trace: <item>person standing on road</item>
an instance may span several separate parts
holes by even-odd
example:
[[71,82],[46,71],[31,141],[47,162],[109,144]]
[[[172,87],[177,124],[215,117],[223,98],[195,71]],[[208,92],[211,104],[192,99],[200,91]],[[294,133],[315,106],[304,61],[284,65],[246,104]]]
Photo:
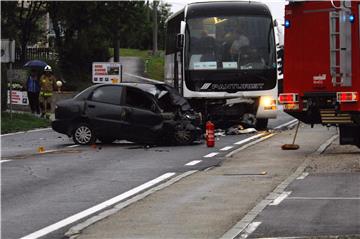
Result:
[[35,114],[40,115],[39,95],[40,93],[41,88],[40,83],[38,77],[38,75],[36,70],[31,70],[29,77],[27,79],[26,83],[26,87],[29,103],[32,114]]
[[42,116],[45,117],[49,117],[49,115],[48,115],[51,111],[51,107],[53,91],[55,89],[56,79],[52,73],[52,69],[48,64],[44,69],[44,74],[41,76],[40,81],[41,90],[40,94],[42,106]]

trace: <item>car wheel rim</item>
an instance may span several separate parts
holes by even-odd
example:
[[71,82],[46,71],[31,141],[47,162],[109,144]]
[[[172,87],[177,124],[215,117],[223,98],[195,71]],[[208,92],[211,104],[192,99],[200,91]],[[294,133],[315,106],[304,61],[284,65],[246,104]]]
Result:
[[75,137],[78,142],[82,144],[86,144],[90,142],[92,135],[91,131],[88,127],[84,126],[80,126],[82,127],[77,128],[75,132]]
[[189,141],[191,138],[191,133],[189,131],[181,130],[180,131],[176,131],[175,135],[175,139],[176,138],[178,142],[184,143],[189,142]]

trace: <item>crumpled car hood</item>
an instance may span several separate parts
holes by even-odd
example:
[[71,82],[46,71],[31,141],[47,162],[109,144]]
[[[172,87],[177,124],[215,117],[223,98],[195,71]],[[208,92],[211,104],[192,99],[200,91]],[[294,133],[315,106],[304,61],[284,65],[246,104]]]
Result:
[[[177,106],[184,112],[191,110],[192,108],[187,100],[183,97],[173,88],[167,85],[163,84],[156,85],[156,87],[160,90],[161,90],[159,94],[155,94],[159,101],[165,94],[168,94],[171,102],[169,102],[175,106]],[[165,93],[161,93],[164,92],[165,90]]]

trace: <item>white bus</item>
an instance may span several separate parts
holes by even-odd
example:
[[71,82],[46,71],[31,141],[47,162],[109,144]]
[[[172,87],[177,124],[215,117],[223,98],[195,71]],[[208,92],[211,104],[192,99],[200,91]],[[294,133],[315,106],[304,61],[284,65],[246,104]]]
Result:
[[210,119],[225,127],[242,122],[249,125],[254,125],[260,129],[266,129],[269,118],[275,118],[277,114],[277,98],[278,94],[277,75],[276,48],[273,21],[269,8],[265,4],[254,2],[228,1],[190,3],[180,11],[172,15],[167,21],[165,59],[165,83],[174,87],[188,100],[195,110],[201,112],[206,120]]

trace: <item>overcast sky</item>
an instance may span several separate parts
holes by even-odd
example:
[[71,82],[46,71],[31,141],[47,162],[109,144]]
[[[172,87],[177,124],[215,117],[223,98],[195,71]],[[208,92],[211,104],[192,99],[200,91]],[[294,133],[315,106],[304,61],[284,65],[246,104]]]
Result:
[[[262,2],[263,2],[268,5],[272,13],[274,19],[277,19],[281,21],[279,22],[283,22],[284,14],[284,12],[285,0],[267,0],[269,1],[263,0],[256,0]],[[175,12],[183,8],[187,3],[205,1],[203,0],[163,0],[163,1],[171,4],[172,6],[172,12]],[[213,1],[211,0],[206,0],[209,1]]]

